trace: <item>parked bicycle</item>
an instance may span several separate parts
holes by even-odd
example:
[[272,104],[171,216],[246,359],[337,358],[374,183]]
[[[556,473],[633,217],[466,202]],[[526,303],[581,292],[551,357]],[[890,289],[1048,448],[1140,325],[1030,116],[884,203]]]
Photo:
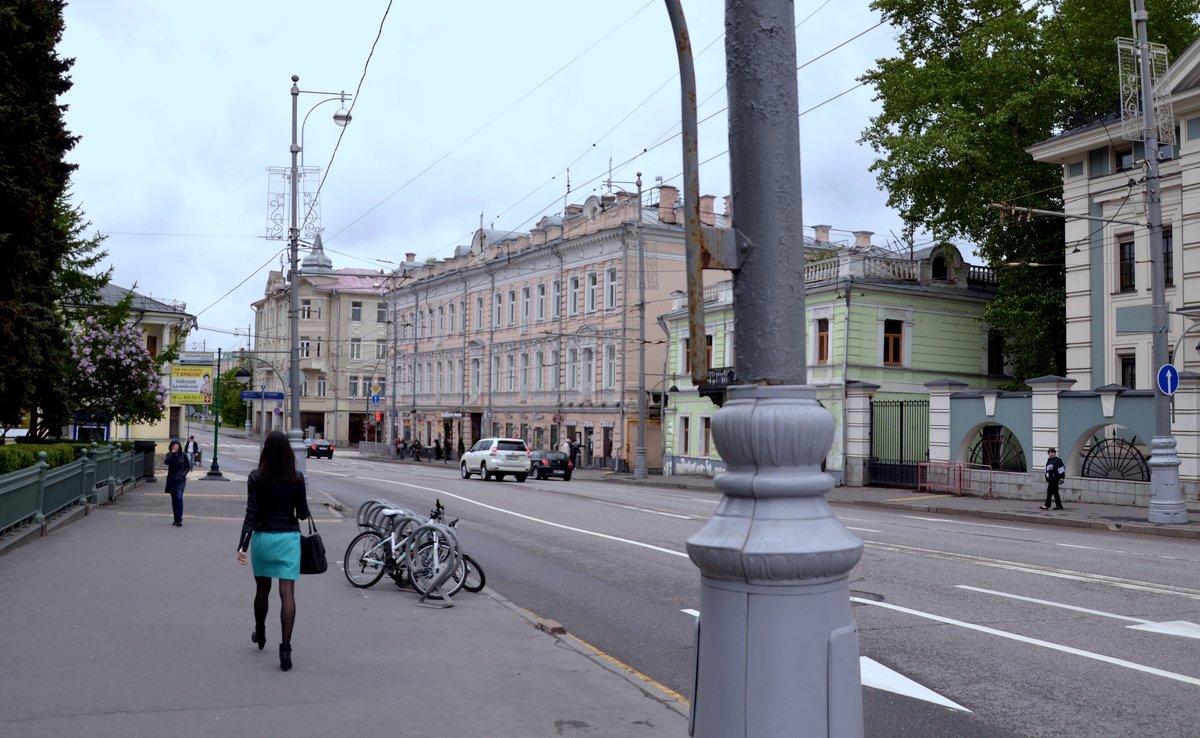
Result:
[[400,586],[410,586],[425,598],[439,599],[452,597],[468,583],[481,589],[483,580],[482,573],[477,564],[472,564],[470,577],[453,528],[456,520],[451,525],[444,524],[444,509],[439,500],[427,520],[422,520],[409,511],[379,500],[372,500],[359,507],[357,522],[362,532],[351,541],[345,553],[343,570],[349,582],[355,587],[362,588],[373,586],[387,573]]

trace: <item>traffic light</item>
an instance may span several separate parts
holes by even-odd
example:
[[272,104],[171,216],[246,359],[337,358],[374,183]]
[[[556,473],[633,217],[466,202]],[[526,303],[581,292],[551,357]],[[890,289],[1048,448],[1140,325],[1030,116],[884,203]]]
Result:
[[382,421],[382,412],[377,410],[375,413],[375,420],[377,423]]

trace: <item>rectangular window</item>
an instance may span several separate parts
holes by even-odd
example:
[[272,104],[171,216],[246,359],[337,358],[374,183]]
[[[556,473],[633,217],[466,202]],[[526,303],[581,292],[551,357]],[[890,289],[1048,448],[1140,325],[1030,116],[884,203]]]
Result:
[[1119,358],[1120,366],[1121,384],[1130,389],[1136,389],[1136,358],[1132,355],[1121,355]]
[[903,320],[884,320],[883,362],[885,366],[902,366],[903,333]]
[[471,360],[471,391],[473,395],[478,395],[481,388],[481,364],[480,360],[476,358]]
[[493,318],[493,327],[500,327],[501,324],[503,296],[499,294],[494,295]]
[[309,396],[309,382],[308,377],[306,374],[302,376],[301,387],[301,395],[306,397]]
[[376,323],[387,323],[387,302],[379,302],[377,305],[377,314]]
[[351,321],[356,322],[361,322],[362,320],[363,301],[351,301]]
[[327,379],[326,375],[322,374],[318,375],[317,384],[317,397],[325,397],[327,393]]
[[475,330],[482,330],[483,326],[484,312],[484,298],[480,296],[476,297],[475,308]]
[[523,394],[529,391],[530,385],[530,360],[528,354],[522,354],[520,365],[521,369],[520,380],[520,388]]
[[551,388],[555,390],[559,389],[561,385],[560,351],[554,349],[551,353],[551,363],[550,370]]
[[1135,243],[1130,236],[1129,240],[1121,241],[1118,245],[1118,255],[1119,291],[1124,292],[1136,291],[1135,268]]
[[446,335],[445,328],[445,306],[439,306],[437,314],[437,335],[441,336]]
[[1132,147],[1114,150],[1114,154],[1117,171],[1125,171],[1133,168],[1135,161],[1134,151]]
[[568,350],[568,355],[566,371],[567,371],[567,388],[574,391],[577,387],[577,367],[578,355],[577,350],[572,348]]
[[529,325],[531,314],[531,288],[527,286],[522,288],[522,302],[521,319],[522,325]]
[[679,417],[680,425],[680,433],[679,438],[681,455],[686,456],[690,455],[690,417],[685,415]]
[[510,393],[514,392],[515,388],[514,356],[511,353],[506,356],[505,371],[506,369],[506,390]]
[[609,345],[605,347],[604,382],[604,389],[613,389],[615,385],[616,355],[616,346]]
[[385,358],[386,352],[386,340],[382,339],[376,339],[375,346],[376,344],[375,357],[377,360]]
[[559,318],[561,315],[562,305],[561,282],[558,280],[554,280],[552,286],[552,318]]
[[509,290],[508,295],[508,324],[513,325],[516,320],[516,294],[515,290]]
[[593,312],[597,310],[598,306],[598,277],[596,273],[589,273],[587,276],[587,312]]
[[817,364],[827,364],[829,361],[829,319],[825,318],[821,318],[816,321],[817,327]]
[[453,334],[456,329],[456,315],[455,306],[453,303],[448,306],[448,313],[449,317],[448,326],[449,333]]
[[546,316],[545,309],[546,289],[544,284],[538,284],[536,294],[536,320],[543,321]]
[[435,395],[440,395],[442,386],[443,370],[443,365],[440,361],[436,363],[433,377],[434,385],[433,390]]
[[582,353],[583,363],[582,390],[589,395],[593,393],[594,389],[595,363],[594,350],[590,348],[585,348]]
[[300,358],[308,358],[310,355],[310,349],[311,343],[309,337],[305,336],[301,336],[299,342],[299,354]]
[[579,311],[580,291],[580,278],[576,276],[569,279],[569,292],[568,315],[571,316],[577,315]]
[[430,337],[436,337],[440,334],[440,330],[435,331],[436,324],[435,321],[435,316],[433,308],[431,307],[428,312],[428,320]]
[[1004,375],[1004,344],[1003,337],[997,332],[989,332],[987,347],[987,373],[994,375]]
[[1164,274],[1164,286],[1173,286],[1174,282],[1173,277],[1173,234],[1171,229],[1167,228],[1162,230],[1162,254]]
[[[690,339],[686,337],[682,341],[683,355],[683,374],[691,374],[690,353],[689,349],[690,343]],[[713,339],[713,335],[706,335],[706,362],[708,367],[712,367]]]
[[544,379],[544,353],[539,351],[539,352],[535,354],[535,365],[534,369],[535,385],[536,390],[543,390],[545,386]]
[[491,364],[491,390],[494,392],[500,392],[500,356],[493,356]]
[[349,397],[354,398],[359,397],[359,377],[355,375],[351,375],[349,378]]
[[354,338],[350,340],[350,360],[362,360],[362,339]]
[[702,417],[702,429],[703,433],[702,442],[702,456],[707,457],[711,454],[711,417]]
[[300,309],[299,318],[303,320],[307,320],[311,318],[311,299],[303,298],[300,301]]
[[148,354],[153,358],[157,356],[158,348],[158,336],[150,335],[146,335],[146,346]]
[[606,308],[615,308],[617,305],[617,268],[609,268],[606,274],[606,291],[605,304]]

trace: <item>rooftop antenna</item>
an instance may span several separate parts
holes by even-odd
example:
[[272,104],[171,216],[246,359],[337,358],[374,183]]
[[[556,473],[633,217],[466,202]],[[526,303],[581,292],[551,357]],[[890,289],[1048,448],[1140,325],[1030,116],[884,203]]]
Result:
[[563,212],[565,217],[569,195],[571,190],[570,179],[570,172],[568,167],[566,171],[566,190],[564,194],[563,205]]

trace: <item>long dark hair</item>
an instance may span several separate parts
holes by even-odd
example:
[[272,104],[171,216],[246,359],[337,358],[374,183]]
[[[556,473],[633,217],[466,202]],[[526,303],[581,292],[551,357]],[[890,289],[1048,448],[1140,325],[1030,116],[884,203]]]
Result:
[[297,473],[295,455],[291,448],[287,437],[282,431],[274,430],[267,434],[260,456],[257,472],[258,481],[267,484],[282,483],[299,481],[301,476]]

